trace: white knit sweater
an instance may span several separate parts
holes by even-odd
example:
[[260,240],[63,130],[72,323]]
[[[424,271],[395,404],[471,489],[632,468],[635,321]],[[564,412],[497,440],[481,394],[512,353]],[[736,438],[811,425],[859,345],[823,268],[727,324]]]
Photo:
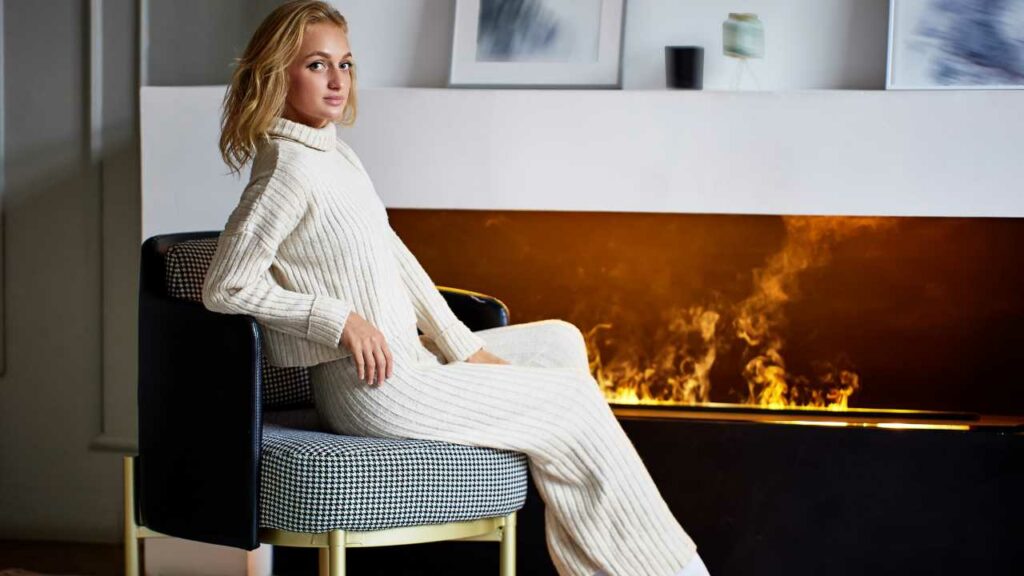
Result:
[[249,182],[225,225],[202,289],[203,305],[215,312],[252,315],[263,329],[269,363],[279,366],[310,366],[352,355],[340,341],[349,312],[355,311],[379,329],[390,344],[417,338],[417,326],[436,343],[448,362],[465,360],[485,343],[456,318],[425,271],[390,226],[386,211],[358,157],[337,135],[334,124],[318,129],[276,117],[266,140],[258,145]]

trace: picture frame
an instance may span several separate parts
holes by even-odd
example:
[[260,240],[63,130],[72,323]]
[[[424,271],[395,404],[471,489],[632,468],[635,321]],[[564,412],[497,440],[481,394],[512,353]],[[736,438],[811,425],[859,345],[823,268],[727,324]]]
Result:
[[471,88],[580,88],[621,89],[623,29],[626,0],[456,0],[448,86]]
[[[978,0],[889,0],[889,26],[886,77],[886,90],[1024,89],[1024,70],[1015,69],[1024,61],[1024,10],[1021,3],[1007,2],[998,10],[980,6]],[[980,44],[975,41],[982,33],[987,41]]]

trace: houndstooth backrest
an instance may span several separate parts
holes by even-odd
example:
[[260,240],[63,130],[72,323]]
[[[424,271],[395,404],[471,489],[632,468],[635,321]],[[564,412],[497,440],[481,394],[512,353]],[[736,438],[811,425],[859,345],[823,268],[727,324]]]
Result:
[[[214,237],[182,241],[170,247],[167,252],[165,261],[166,267],[167,294],[173,297],[202,303],[202,287],[206,272],[216,250],[218,239]],[[312,406],[312,395],[308,367],[277,367],[269,365],[265,354],[261,354],[262,390],[262,404],[265,410]]]

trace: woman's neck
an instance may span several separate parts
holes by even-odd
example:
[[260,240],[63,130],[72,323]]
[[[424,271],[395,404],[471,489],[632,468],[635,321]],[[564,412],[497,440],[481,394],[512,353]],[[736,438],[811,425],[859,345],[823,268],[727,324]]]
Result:
[[331,122],[327,119],[318,119],[302,115],[296,110],[290,106],[286,105],[285,109],[281,115],[281,117],[291,121],[305,125],[315,129],[321,129],[327,126]]

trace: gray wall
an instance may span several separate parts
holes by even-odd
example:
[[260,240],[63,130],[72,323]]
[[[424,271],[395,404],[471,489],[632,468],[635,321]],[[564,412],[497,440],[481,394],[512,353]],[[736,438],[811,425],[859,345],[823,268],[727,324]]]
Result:
[[9,0],[3,3],[4,100],[4,190],[6,369],[0,381],[0,537],[114,542],[120,526],[120,454],[104,447],[104,410],[131,408],[108,405],[102,388],[110,378],[130,376],[118,348],[132,342],[130,333],[138,228],[138,163],[135,102],[135,3],[131,0],[30,2]]
[[273,0],[148,0],[148,25],[147,85],[225,85],[230,79],[234,58],[240,56],[250,36],[262,19],[277,3]]

